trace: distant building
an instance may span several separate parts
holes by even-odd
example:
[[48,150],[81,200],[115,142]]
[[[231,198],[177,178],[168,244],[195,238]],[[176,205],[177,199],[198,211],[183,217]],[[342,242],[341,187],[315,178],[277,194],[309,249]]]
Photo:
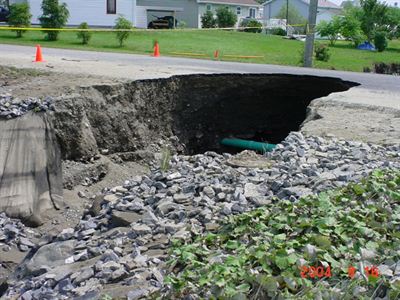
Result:
[[[342,12],[342,8],[334,3],[327,0],[319,0],[318,2],[317,23],[323,20],[327,21],[331,20],[333,16],[340,14]],[[276,17],[279,13],[281,9],[287,5],[287,0],[269,0],[263,4],[264,20],[267,23],[271,19],[276,19]],[[308,19],[309,5],[309,0],[289,0],[289,7],[291,6],[295,8],[303,18]],[[290,19],[289,22],[290,25]]]

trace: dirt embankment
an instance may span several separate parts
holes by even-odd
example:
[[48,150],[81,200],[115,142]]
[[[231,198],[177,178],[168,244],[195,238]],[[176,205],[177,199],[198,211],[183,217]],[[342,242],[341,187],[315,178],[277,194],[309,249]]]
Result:
[[113,153],[122,153],[126,157],[135,157],[143,151],[155,152],[155,148],[163,141],[170,140],[176,150],[190,154],[199,153],[209,150],[221,151],[220,140],[227,137],[234,137],[268,141],[276,143],[284,139],[290,131],[297,130],[306,117],[307,107],[313,99],[328,95],[333,92],[344,91],[352,87],[354,83],[346,82],[332,78],[284,75],[251,75],[226,74],[222,75],[198,75],[176,76],[165,79],[145,80],[109,85],[96,85],[79,90],[66,96],[56,98],[54,102],[55,110],[52,114],[56,132],[64,159],[74,159],[87,158],[102,152]]

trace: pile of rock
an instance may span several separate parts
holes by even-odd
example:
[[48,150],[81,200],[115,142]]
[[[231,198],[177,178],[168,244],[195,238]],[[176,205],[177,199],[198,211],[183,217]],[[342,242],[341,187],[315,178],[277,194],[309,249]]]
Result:
[[31,97],[24,100],[15,99],[9,94],[0,94],[0,118],[4,118],[8,119],[18,117],[23,115],[29,111],[33,110],[37,112],[51,110],[55,109],[52,104],[53,99],[51,97],[47,97],[44,99],[35,98]]
[[0,246],[1,250],[6,252],[11,250],[12,247],[18,247],[19,250],[24,252],[32,249],[36,247],[35,243],[31,241],[31,240],[34,235],[34,231],[26,227],[18,220],[8,218],[5,213],[0,213]]
[[305,138],[299,133],[291,133],[284,142],[278,145],[275,151],[259,158],[268,162],[269,167],[259,168],[234,167],[231,155],[208,152],[203,155],[185,156],[172,156],[169,172],[164,173],[155,169],[150,175],[136,177],[125,181],[123,185],[107,190],[104,196],[96,199],[94,204],[97,208],[87,213],[76,228],[65,229],[53,242],[40,248],[21,268],[16,279],[9,281],[8,296],[22,295],[22,299],[70,299],[74,297],[81,299],[97,299],[105,294],[117,297],[128,295],[128,299],[140,299],[162,288],[166,268],[167,250],[172,239],[186,239],[194,233],[217,230],[221,219],[227,216],[244,212],[270,203],[273,196],[294,201],[304,195],[344,185],[350,181],[357,181],[376,168],[400,168],[400,146],[382,146],[313,137]]

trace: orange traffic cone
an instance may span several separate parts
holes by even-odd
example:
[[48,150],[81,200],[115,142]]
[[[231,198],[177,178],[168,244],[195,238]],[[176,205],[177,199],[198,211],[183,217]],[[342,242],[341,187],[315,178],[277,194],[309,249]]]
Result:
[[42,55],[41,47],[42,46],[38,45],[36,47],[36,58],[34,62],[44,62]]
[[160,57],[160,50],[158,42],[155,42],[154,47],[154,51],[153,56],[156,57]]
[[214,53],[214,58],[217,59],[219,58],[219,50],[216,50]]

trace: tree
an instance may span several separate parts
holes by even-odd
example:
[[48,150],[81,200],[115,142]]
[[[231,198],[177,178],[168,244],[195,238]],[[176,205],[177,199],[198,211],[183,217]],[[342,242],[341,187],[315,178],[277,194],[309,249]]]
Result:
[[[81,40],[84,45],[88,44],[91,38],[91,32],[87,31],[80,31],[78,32],[77,33],[77,38]],[[79,25],[78,29],[89,29],[88,23],[84,22]]]
[[125,41],[126,40],[127,40],[130,34],[130,31],[126,31],[127,29],[131,30],[133,26],[132,23],[121,15],[116,20],[115,26],[114,29],[121,29],[124,31],[117,31],[116,33],[116,37],[119,43],[119,46],[122,47]]
[[383,30],[387,21],[387,12],[388,8],[386,4],[381,3],[376,0],[361,0],[362,15],[360,20],[361,22],[361,28],[368,40],[368,41],[372,41],[374,37],[376,31],[380,31]]
[[[28,3],[15,3],[11,5],[10,6],[10,13],[8,18],[8,22],[9,26],[14,27],[30,27],[32,14],[31,16],[30,12],[30,8]],[[15,30],[17,35],[17,37],[22,37],[22,36],[25,31],[26,30]]]
[[[288,17],[288,21],[287,19],[288,24],[296,24],[294,25],[301,24],[305,24],[307,21],[294,6],[289,4]],[[275,18],[282,19],[286,19],[287,7],[286,3],[285,5],[282,6]]]
[[387,13],[388,33],[388,37],[391,39],[396,38],[400,38],[400,8],[394,7],[389,7]]
[[346,0],[341,3],[341,7],[345,10],[350,9],[355,7],[354,4],[354,2],[350,0]]
[[206,11],[202,17],[201,16],[202,28],[215,28],[217,24],[217,22],[215,18],[213,13],[210,11]]
[[350,11],[346,11],[346,14],[342,17],[341,21],[340,34],[347,40],[351,41],[354,45],[356,48],[364,39],[365,41],[365,37],[361,29],[361,23],[357,18],[354,13]]
[[330,40],[330,45],[334,45],[334,44],[337,40],[339,36],[341,28],[341,21],[339,17],[338,16],[334,16],[331,21],[327,22],[328,21],[322,21],[317,25],[316,29],[320,36],[322,37],[326,37]]
[[237,20],[237,16],[229,7],[221,6],[216,11],[217,19],[217,23],[219,28],[228,28],[232,27],[236,24]]
[[[275,18],[282,19],[286,19],[287,17],[287,24],[292,26],[296,31],[297,32],[301,33],[305,33],[307,28],[306,23],[307,25],[307,21],[293,5],[289,4],[288,15],[289,16],[286,16],[287,12],[287,6],[285,3],[280,9],[278,13],[275,17]],[[293,26],[293,25],[297,25],[298,26]]]
[[[69,15],[69,12],[65,3],[59,4],[59,0],[43,0],[41,8],[42,8],[42,14],[39,18],[42,28],[60,28],[64,27],[67,23]],[[47,39],[51,41],[57,40],[58,38],[59,31],[46,31]]]

